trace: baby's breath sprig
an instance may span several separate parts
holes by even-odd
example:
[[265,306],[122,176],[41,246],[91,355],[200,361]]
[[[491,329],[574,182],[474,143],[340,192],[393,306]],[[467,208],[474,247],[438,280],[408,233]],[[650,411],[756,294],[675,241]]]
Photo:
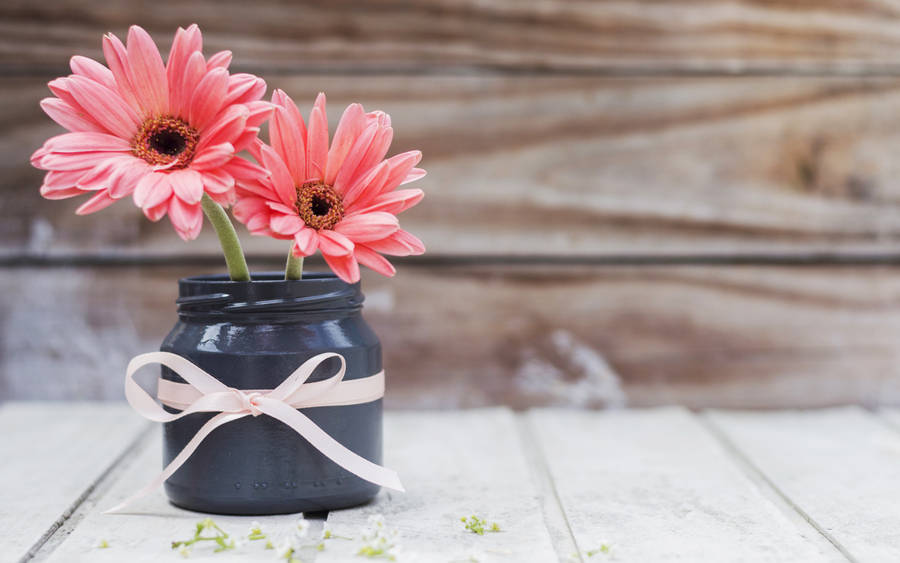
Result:
[[289,538],[282,541],[276,549],[277,549],[276,555],[278,559],[283,559],[290,563],[302,563],[298,556],[301,548],[298,541],[294,538]]
[[323,527],[321,538],[324,540],[334,539],[349,540],[353,541],[353,538],[345,536],[334,534],[330,529],[327,522],[326,522]]
[[[221,528],[211,518],[207,518],[196,523],[194,537],[188,540],[178,541],[173,541],[171,544],[172,550],[177,549],[181,555],[185,557],[189,556],[192,546],[197,543],[203,541],[211,541],[216,543],[215,553],[236,548],[235,541]],[[213,534],[211,535],[203,536],[204,532]]]
[[610,551],[610,547],[607,543],[602,543],[599,548],[594,549],[586,551],[586,554],[589,558],[599,554],[609,555]]
[[379,514],[369,516],[367,526],[362,530],[361,535],[364,542],[363,546],[357,551],[357,556],[367,557],[374,559],[384,559],[392,561],[396,561],[400,548],[396,540],[399,534],[397,529],[388,530],[385,525],[384,515]]
[[251,524],[247,534],[247,539],[250,541],[256,541],[260,540],[267,539],[267,535],[261,530],[261,524],[254,520]]
[[480,535],[484,535],[487,532],[500,532],[501,530],[499,526],[496,522],[490,523],[486,520],[474,515],[467,517],[463,517],[459,520],[465,524],[465,528],[473,533]]

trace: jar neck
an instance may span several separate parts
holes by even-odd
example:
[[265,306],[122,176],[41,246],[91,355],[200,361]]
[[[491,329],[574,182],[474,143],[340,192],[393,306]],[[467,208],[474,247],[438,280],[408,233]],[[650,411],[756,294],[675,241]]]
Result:
[[224,275],[199,276],[179,279],[179,297],[176,302],[181,320],[221,322],[283,322],[316,321],[342,318],[359,314],[364,299],[359,283],[349,284],[329,273],[309,273],[301,280],[284,280],[281,272],[253,274],[251,282],[234,282]]

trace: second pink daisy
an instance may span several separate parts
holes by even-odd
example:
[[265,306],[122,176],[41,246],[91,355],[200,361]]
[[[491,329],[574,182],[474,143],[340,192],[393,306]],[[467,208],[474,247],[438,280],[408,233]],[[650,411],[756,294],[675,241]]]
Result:
[[426,249],[419,239],[400,228],[397,215],[418,203],[424,195],[420,189],[395,189],[425,175],[425,171],[415,167],[421,159],[421,151],[410,151],[385,159],[393,134],[389,115],[379,111],[366,113],[360,104],[352,104],[344,111],[330,145],[324,93],[319,95],[310,114],[308,128],[294,102],[282,91],[276,90],[272,100],[276,107],[270,122],[270,146],[258,141],[249,150],[270,175],[264,179],[239,179],[236,186],[238,198],[233,210],[235,217],[253,233],[293,241],[293,254],[306,257],[320,250],[332,270],[343,280],[354,284],[360,278],[359,263],[387,276],[392,276],[396,270],[381,254],[399,256],[422,254]]

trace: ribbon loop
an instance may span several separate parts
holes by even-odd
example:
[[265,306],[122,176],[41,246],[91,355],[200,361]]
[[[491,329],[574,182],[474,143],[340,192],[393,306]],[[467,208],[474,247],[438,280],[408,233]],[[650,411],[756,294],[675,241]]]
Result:
[[[396,472],[371,462],[348,449],[324,431],[298,409],[366,403],[382,397],[384,392],[384,371],[369,377],[343,382],[347,361],[339,353],[321,353],[303,363],[273,390],[241,390],[227,386],[182,356],[166,352],[155,352],[135,356],[126,369],[125,394],[130,405],[144,417],[157,422],[171,422],[193,413],[202,412],[218,413],[202,426],[184,448],[151,483],[106,513],[116,512],[159,487],[184,463],[210,433],[220,426],[247,416],[267,415],[287,425],[324,455],[351,473],[380,486],[400,491],[404,490]],[[142,367],[154,363],[166,366],[188,383],[181,384],[161,379],[157,396],[163,405],[181,409],[178,413],[167,412],[155,399],[134,381],[134,375]],[[334,375],[322,381],[307,383],[314,370],[329,358],[338,358],[341,366]]]

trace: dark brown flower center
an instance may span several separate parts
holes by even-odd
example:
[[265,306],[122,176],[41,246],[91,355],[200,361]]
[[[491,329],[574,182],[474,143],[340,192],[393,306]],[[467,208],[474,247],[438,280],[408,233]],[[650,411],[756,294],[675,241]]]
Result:
[[184,168],[191,162],[200,134],[183,120],[170,116],[148,118],[142,125],[132,141],[132,151],[134,155],[154,165],[171,165],[170,168]]
[[296,188],[297,198],[295,205],[297,212],[306,225],[317,230],[333,228],[343,217],[343,206],[341,196],[331,187],[317,181],[310,181]]

